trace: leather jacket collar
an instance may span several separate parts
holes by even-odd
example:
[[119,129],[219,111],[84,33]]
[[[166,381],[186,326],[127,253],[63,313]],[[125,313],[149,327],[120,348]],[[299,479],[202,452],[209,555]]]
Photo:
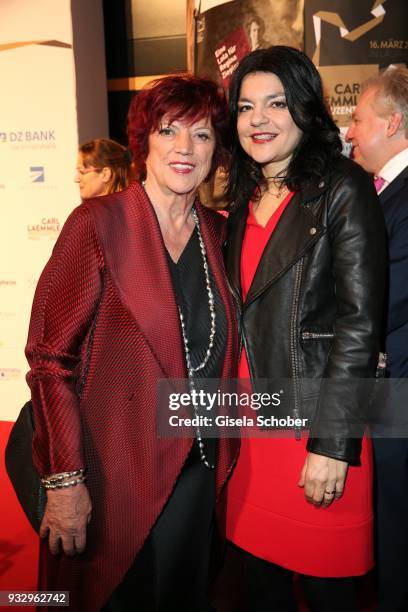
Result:
[[[244,206],[231,214],[229,220],[229,236],[228,247],[226,255],[226,268],[230,285],[235,297],[244,309],[285,273],[320,237],[327,229],[319,222],[308,205],[312,201],[326,191],[328,180],[322,179],[310,184],[298,192],[294,194],[270,239],[266,247],[246,299],[243,304],[240,279],[240,265],[242,244],[245,232],[248,213],[248,207]],[[291,235],[291,241],[287,240],[287,235]]]

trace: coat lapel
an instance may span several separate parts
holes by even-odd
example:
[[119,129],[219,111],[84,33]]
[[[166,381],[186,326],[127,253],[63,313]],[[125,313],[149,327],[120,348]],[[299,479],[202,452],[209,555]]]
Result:
[[166,378],[181,378],[186,376],[185,360],[178,313],[164,244],[156,215],[145,191],[139,183],[132,183],[129,188],[119,193],[96,200],[94,206],[90,205],[98,230],[98,235],[108,270],[124,304],[135,320]]
[[[223,263],[222,244],[220,234],[221,218],[217,218],[213,212],[196,203],[196,208],[199,219],[201,233],[206,247],[208,263],[210,267],[221,298],[224,304],[227,323],[227,341],[222,374],[222,378],[232,379],[237,377],[238,352],[237,324],[231,295],[228,287]],[[219,440],[216,473],[216,492],[218,500],[228,477],[234,466],[238,457],[239,443],[238,439]],[[218,510],[222,507],[222,503],[217,505]]]
[[[98,231],[98,236],[106,262],[108,270],[124,304],[135,320],[163,371],[163,378],[181,378],[186,376],[185,359],[178,312],[164,244],[156,215],[145,191],[139,183],[133,183],[130,187],[122,192],[101,198],[95,201],[95,206],[90,205]],[[234,343],[236,323],[233,316],[231,300],[223,271],[223,263],[219,228],[215,222],[212,211],[208,211],[197,202],[196,207],[203,239],[206,247],[208,262],[226,310],[228,330],[228,338],[223,375],[231,375],[236,357],[237,348]]]
[[275,282],[292,266],[301,258],[304,254],[320,237],[325,231],[324,226],[319,223],[309,209],[300,205],[300,194],[295,194],[285,209],[264,250],[248,293],[245,305],[249,305],[253,301],[271,285]]
[[206,248],[208,263],[211,269],[213,277],[224,305],[227,321],[227,342],[222,377],[232,377],[236,376],[237,354],[236,332],[237,324],[234,315],[234,310],[226,280],[225,272],[223,263],[222,244],[219,232],[213,217],[214,213],[208,210],[199,204],[196,204],[196,208],[199,219],[201,232]]
[[[302,204],[305,200],[304,194],[299,192],[294,195],[283,213],[264,250],[244,304],[245,308],[256,299],[270,286],[275,282],[310,249],[325,231],[325,227],[318,221],[310,209]],[[245,232],[248,213],[248,207],[243,210],[239,210],[233,215],[238,217],[232,220],[230,227],[230,232],[226,259],[229,279],[235,293],[241,297],[240,274],[242,244]]]
[[379,194],[380,203],[384,204],[398,192],[403,186],[406,180],[408,180],[408,166]]
[[230,215],[228,220],[227,243],[225,254],[225,259],[227,275],[231,290],[238,302],[242,302],[241,280],[241,259],[242,245],[245,233],[248,214],[248,206],[240,207],[237,211]]

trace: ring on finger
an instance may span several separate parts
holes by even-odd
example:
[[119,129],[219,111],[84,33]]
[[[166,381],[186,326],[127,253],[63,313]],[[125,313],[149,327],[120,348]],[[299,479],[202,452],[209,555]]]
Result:
[[325,490],[324,493],[324,494],[329,495],[335,495],[336,491],[335,490],[331,491],[329,491]]

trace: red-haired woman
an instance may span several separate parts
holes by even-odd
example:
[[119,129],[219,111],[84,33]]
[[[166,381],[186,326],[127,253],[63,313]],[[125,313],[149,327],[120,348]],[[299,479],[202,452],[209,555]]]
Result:
[[78,183],[81,197],[87,199],[117,192],[127,188],[132,179],[132,159],[130,151],[120,144],[113,140],[100,138],[89,141],[81,145],[78,150],[78,156],[75,180]]
[[157,380],[187,378],[194,387],[198,377],[232,377],[236,372],[237,344],[232,304],[224,276],[221,251],[224,223],[222,216],[203,208],[196,198],[197,187],[212,174],[225,155],[226,105],[214,82],[181,75],[158,80],[132,100],[129,116],[129,141],[140,179],[119,193],[84,201],[69,217],[37,287],[26,353],[31,367],[28,379],[32,392],[36,429],[33,447],[34,461],[48,494],[41,531],[40,589],[70,591],[70,610],[190,610],[208,610],[206,591],[216,502],[236,459],[237,449],[233,440],[203,440],[197,430],[197,440],[158,438],[156,431]]

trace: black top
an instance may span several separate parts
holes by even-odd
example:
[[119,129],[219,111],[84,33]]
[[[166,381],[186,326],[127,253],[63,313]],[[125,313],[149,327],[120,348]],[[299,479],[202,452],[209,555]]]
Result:
[[[207,291],[202,256],[196,227],[176,264],[168,255],[170,269],[177,302],[183,314],[185,329],[190,352],[191,367],[197,367],[203,360],[209,345],[209,337],[211,325]],[[210,358],[205,367],[198,371],[194,375],[196,390],[215,391],[214,386],[204,382],[200,385],[199,380],[208,379],[216,379],[221,377],[225,351],[227,328],[225,310],[212,274],[209,269],[211,287],[214,297],[214,304],[216,316],[216,328],[214,344]],[[204,445],[204,452],[210,463],[214,464],[216,457],[216,429],[213,421],[209,428],[201,428]],[[189,460],[200,460],[197,445],[194,445]],[[204,407],[198,406],[197,414],[215,417],[207,412]]]
[[[197,229],[195,228],[176,264],[168,254],[170,270],[177,302],[182,312],[190,351],[190,358],[192,367],[196,367],[204,358],[209,345],[210,323],[210,314],[203,262],[198,237]],[[221,376],[226,344],[227,328],[225,309],[210,269],[210,281],[213,294],[216,317],[216,327],[215,340],[210,359],[204,368],[195,373],[195,378],[217,378]]]

